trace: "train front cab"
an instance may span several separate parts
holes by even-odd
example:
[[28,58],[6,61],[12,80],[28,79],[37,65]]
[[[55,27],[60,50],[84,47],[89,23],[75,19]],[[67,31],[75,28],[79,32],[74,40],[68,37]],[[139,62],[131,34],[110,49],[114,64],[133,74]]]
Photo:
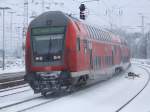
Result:
[[38,17],[34,20],[31,23],[28,30],[26,40],[26,71],[25,80],[28,82],[35,92],[35,93],[47,91],[60,89],[60,86],[72,83],[71,79],[70,72],[75,72],[76,70],[76,57],[75,53],[76,49],[76,33],[72,22],[67,16],[60,12],[47,12]]

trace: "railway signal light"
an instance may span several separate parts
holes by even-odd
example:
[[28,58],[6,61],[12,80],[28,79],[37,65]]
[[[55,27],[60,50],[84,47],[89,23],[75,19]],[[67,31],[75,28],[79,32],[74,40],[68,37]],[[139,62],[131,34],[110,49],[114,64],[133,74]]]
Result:
[[86,20],[85,19],[85,8],[86,10],[85,4],[82,3],[79,8],[80,10],[80,19]]

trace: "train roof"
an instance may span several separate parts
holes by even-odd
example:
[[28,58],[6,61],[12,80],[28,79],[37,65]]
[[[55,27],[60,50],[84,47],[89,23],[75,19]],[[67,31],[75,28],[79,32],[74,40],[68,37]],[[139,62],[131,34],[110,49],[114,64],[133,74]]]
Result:
[[44,25],[45,26],[67,26],[68,21],[71,19],[74,21],[75,21],[90,27],[96,28],[104,32],[105,34],[106,32],[109,36],[110,39],[111,37],[111,42],[120,44],[124,43],[122,44],[126,43],[124,39],[121,38],[117,35],[116,35],[104,28],[103,28],[100,26],[93,25],[87,22],[86,22],[83,20],[78,19],[71,16],[60,11],[50,11],[46,12],[40,15],[31,22],[30,27],[39,27]]
[[65,16],[63,12],[59,11],[49,11],[47,12],[46,12],[40,15],[33,20],[30,25],[32,27],[49,26],[66,26],[68,22],[69,18],[66,16]]
[[101,27],[102,26],[94,25],[90,24],[90,23],[83,20],[78,19],[73,17],[69,15],[66,16],[68,16],[75,21],[85,24],[85,25],[99,29],[104,32],[109,34],[111,39],[111,42],[120,44],[124,44],[125,42],[125,40],[121,38],[119,37],[121,36],[117,35],[106,29]]

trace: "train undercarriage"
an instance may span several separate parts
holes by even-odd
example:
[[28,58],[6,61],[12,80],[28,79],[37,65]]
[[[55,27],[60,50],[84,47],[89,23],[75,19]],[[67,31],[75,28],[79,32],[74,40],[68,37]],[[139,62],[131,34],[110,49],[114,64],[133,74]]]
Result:
[[34,93],[40,93],[44,96],[47,96],[48,93],[60,93],[69,92],[69,93],[74,91],[75,88],[84,86],[85,85],[86,85],[88,79],[88,75],[84,75],[79,77],[73,78],[71,77],[70,72],[50,72],[46,73],[42,72],[38,72],[36,73],[32,73],[25,75],[25,82],[26,80],[34,91]]
[[[26,74],[24,78],[26,82],[28,82],[31,87],[34,91],[34,93],[40,93],[44,96],[47,96],[50,92],[50,94],[53,93],[59,94],[67,92],[71,93],[72,92],[77,88],[83,87],[84,86],[88,83],[90,79],[89,74],[82,75],[77,77],[72,77],[70,72],[64,71],[54,71],[52,72],[40,72],[30,73]],[[123,71],[123,68],[121,67],[116,67],[115,70],[115,74],[118,74]],[[107,76],[106,74],[105,76]],[[107,77],[106,78],[107,80]]]

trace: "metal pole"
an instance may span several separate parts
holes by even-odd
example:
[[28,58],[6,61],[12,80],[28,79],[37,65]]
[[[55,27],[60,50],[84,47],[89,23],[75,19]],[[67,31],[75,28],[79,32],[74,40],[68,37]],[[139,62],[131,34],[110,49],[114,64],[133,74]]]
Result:
[[26,20],[26,24],[25,22],[27,28],[28,24],[28,3],[29,5],[28,0],[25,0],[24,5],[24,12],[25,10],[27,11],[23,13],[25,13]]
[[12,37],[13,33],[12,34],[13,26],[13,22],[12,24],[13,20],[13,14],[16,12],[8,12],[12,15],[9,16],[11,16],[10,21],[10,34],[11,46],[13,49],[13,44],[12,39],[13,41],[13,35]]
[[141,18],[142,16],[142,33],[144,37],[144,16],[142,14]]
[[141,29],[141,32],[144,38],[144,21],[145,15],[144,17],[143,13],[138,13],[141,17],[141,27],[140,25]]
[[44,2],[46,1],[42,0],[42,12],[44,12],[44,7],[45,3]]
[[27,1],[27,28],[28,26],[28,0]]
[[5,19],[4,21],[5,18],[4,17],[5,13],[4,15],[5,11],[3,8],[3,71],[5,68],[5,45],[4,41],[5,43],[4,39],[5,33],[5,28],[4,30],[5,27],[5,23],[4,25]]
[[4,41],[5,37],[5,10],[7,9],[11,9],[8,7],[0,7],[0,10],[3,10],[3,35],[2,40],[3,38],[2,42],[3,52],[2,56],[3,60],[2,63],[3,65],[2,66],[4,71],[5,67],[5,39]]
[[20,57],[22,58],[22,48],[21,50],[22,42],[22,37],[20,37],[20,31],[21,27],[17,27],[18,29],[18,47],[19,45],[18,49]]

